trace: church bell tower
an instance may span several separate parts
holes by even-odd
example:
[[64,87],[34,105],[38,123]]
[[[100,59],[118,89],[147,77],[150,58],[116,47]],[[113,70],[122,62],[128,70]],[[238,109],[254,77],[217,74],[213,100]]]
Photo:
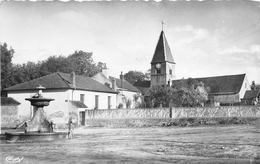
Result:
[[169,85],[170,87],[172,80],[176,79],[175,78],[175,63],[169,46],[164,33],[162,29],[156,48],[151,62],[151,86],[160,85]]

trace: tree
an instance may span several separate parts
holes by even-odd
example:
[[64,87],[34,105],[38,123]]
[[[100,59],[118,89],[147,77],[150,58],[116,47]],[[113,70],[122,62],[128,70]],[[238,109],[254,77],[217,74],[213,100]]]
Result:
[[106,68],[106,64],[101,62],[98,62],[96,66],[97,67],[97,71],[100,71],[98,72],[102,71],[102,69]]
[[256,90],[260,90],[260,84],[256,84]]
[[161,105],[164,107],[168,107],[170,100],[176,107],[182,106],[193,107],[197,106],[201,106],[208,101],[209,88],[205,87],[203,83],[190,78],[186,80],[183,79],[175,82],[171,87],[167,86],[159,86],[161,85],[156,86],[152,86],[149,91],[151,96],[150,95],[150,100],[153,104],[154,107],[158,107]]
[[65,56],[59,55],[61,56],[51,56],[46,60],[41,63],[40,67],[39,72],[38,72],[40,76],[43,76],[56,72],[71,73],[73,70],[72,64]]
[[6,43],[2,44],[4,45],[0,45],[1,53],[1,94],[3,89],[8,87],[11,86],[10,78],[11,76],[12,65],[12,61],[13,55],[15,52],[10,46],[9,50],[8,47]]
[[202,106],[209,100],[208,96],[209,98],[210,89],[206,87],[205,87],[203,82],[198,82],[197,80],[190,78],[185,80],[183,79],[179,81],[178,81],[172,85],[172,88],[175,90],[173,94],[173,101],[176,106],[187,106],[191,107],[198,106]]
[[72,63],[72,68],[75,72],[77,75],[81,75],[90,77],[96,74],[98,70],[96,66],[92,57],[93,54],[89,52],[79,51],[75,51],[74,53],[68,56],[68,60]]
[[252,84],[250,86],[251,90],[256,90],[256,86],[255,81],[252,81]]
[[12,64],[12,59],[14,52],[13,48],[8,49],[5,42],[1,47],[1,94],[3,89],[17,84],[32,80],[33,79],[48,75],[55,72],[70,73],[73,71],[78,75],[87,76],[92,76],[101,71],[101,69],[105,67],[105,64],[101,62],[95,63],[92,57],[93,53],[81,51],[76,51],[72,54],[67,57],[62,55],[58,56],[51,56],[47,59],[43,61],[38,61],[38,63],[32,62],[28,62],[24,64]]
[[131,108],[132,103],[131,99],[122,94],[121,93],[122,99],[123,104],[125,104],[126,109]]
[[135,104],[134,105],[135,108],[145,108],[146,106],[146,104],[144,100],[144,96],[142,94],[138,93],[137,93],[133,95],[133,99]]
[[153,86],[149,89],[150,95],[150,101],[152,102],[152,106],[155,107],[159,107],[161,105],[164,107],[168,107],[169,102],[173,95],[173,90],[174,92],[173,88],[166,86],[156,85],[158,86]]
[[148,69],[146,73],[144,74],[145,76],[145,80],[150,80],[151,78],[151,69]]
[[145,76],[141,71],[129,71],[128,73],[124,74],[124,79],[129,82],[129,83],[134,84],[134,82],[136,82],[138,80],[144,80]]
[[251,83],[250,88],[252,90],[260,90],[260,84],[256,84],[255,81],[252,81],[252,85]]

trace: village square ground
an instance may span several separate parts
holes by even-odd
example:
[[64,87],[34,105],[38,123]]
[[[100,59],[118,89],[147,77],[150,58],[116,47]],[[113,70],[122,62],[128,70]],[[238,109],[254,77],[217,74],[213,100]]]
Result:
[[0,144],[1,152],[1,164],[8,163],[5,158],[9,157],[22,159],[19,163],[109,163],[184,163],[191,163],[195,164],[200,163],[225,163],[252,164],[260,163],[260,124],[255,125],[234,125],[212,126],[188,127],[178,127],[174,126],[170,127],[126,128],[92,128],[84,127],[76,128],[74,132],[74,139],[68,140],[63,140],[51,142],[25,143],[20,142],[14,143],[9,143],[2,139]]

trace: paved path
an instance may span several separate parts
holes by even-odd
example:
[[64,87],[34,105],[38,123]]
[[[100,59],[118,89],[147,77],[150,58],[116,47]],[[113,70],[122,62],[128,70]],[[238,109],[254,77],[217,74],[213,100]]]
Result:
[[9,157],[17,160],[22,159],[20,163],[99,163],[153,163],[204,163],[232,163],[247,164],[260,163],[260,126],[244,125],[239,125],[235,126],[231,126],[191,127],[167,127],[118,129],[98,128],[79,128],[74,130],[75,138],[71,140],[64,140],[51,142],[31,143],[8,143],[2,140],[0,145],[1,151],[1,163],[8,163],[5,158]]

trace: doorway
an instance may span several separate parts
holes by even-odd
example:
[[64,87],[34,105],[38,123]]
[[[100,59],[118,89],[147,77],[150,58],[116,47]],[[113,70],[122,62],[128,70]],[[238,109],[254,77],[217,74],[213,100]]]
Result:
[[85,111],[80,111],[79,116],[80,114],[80,125],[86,126],[85,125]]

